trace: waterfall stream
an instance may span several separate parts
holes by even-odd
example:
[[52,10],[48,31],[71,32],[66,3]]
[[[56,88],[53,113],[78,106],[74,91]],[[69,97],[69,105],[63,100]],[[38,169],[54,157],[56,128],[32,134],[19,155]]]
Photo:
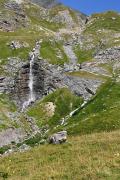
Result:
[[30,61],[30,67],[29,80],[29,84],[28,84],[30,92],[29,95],[29,100],[28,98],[29,105],[30,103],[35,101],[35,96],[33,87],[34,83],[33,85],[34,81],[33,76],[33,71],[34,59],[35,57],[34,52],[33,54]]
[[35,101],[34,86],[33,88],[34,84],[34,81],[33,68],[35,56],[34,52],[33,52],[30,58],[30,66],[29,77],[29,81],[28,85],[29,89],[29,93],[28,100],[24,102],[22,107],[22,111],[27,107],[33,102]]
[[40,42],[37,42],[35,47],[31,53],[30,54],[30,67],[29,76],[29,80],[28,84],[29,90],[28,100],[23,103],[22,107],[22,111],[24,111],[24,109],[30,105],[30,104],[36,100],[34,89],[34,80],[33,67],[35,59],[35,58],[39,56],[40,44]]

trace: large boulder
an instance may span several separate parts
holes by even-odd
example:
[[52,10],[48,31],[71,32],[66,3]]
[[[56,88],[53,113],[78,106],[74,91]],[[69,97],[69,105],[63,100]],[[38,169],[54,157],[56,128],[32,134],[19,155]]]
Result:
[[67,138],[67,131],[62,131],[57,133],[56,133],[49,137],[49,143],[52,144],[60,144],[66,142]]

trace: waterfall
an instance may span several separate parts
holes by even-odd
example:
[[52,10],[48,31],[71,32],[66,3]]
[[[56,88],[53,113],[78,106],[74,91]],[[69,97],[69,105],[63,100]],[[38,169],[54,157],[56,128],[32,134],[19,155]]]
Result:
[[28,84],[30,92],[29,95],[29,100],[28,98],[29,105],[30,103],[35,101],[35,96],[33,87],[34,83],[33,74],[33,68],[35,56],[33,52],[30,62],[30,67],[29,80],[29,84]]
[[30,66],[29,77],[29,81],[28,85],[29,89],[29,93],[28,100],[24,102],[22,107],[22,111],[27,107],[33,102],[35,101],[34,86],[34,81],[33,68],[35,56],[34,52],[33,51],[30,57]]
[[38,42],[37,41],[36,46],[30,54],[30,64],[29,79],[29,84],[28,82],[29,91],[28,100],[23,103],[22,107],[22,111],[27,107],[33,102],[36,100],[34,89],[34,79],[33,68],[34,62],[37,56],[38,57],[39,56],[40,44],[40,42]]

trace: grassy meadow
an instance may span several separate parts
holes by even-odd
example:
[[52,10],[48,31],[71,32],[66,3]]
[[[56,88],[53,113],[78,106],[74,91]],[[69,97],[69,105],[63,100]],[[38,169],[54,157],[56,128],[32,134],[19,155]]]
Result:
[[79,180],[99,180],[97,179],[104,180],[116,180],[120,179],[120,131],[112,131],[114,132],[104,133],[106,132],[96,134],[79,136],[70,136],[67,143],[62,145],[43,145],[33,148],[27,152],[21,153],[15,153],[9,156],[10,157],[5,157],[0,159],[0,173],[1,179],[16,180],[53,180],[51,179],[58,180],[74,180],[72,179]]

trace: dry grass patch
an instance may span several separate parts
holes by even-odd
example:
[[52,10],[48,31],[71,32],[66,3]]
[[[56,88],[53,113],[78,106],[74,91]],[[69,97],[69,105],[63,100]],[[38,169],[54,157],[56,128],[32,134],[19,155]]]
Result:
[[119,130],[114,132],[94,134],[92,135],[77,136],[69,137],[68,142],[62,145],[45,145],[34,148],[27,152],[23,153],[17,153],[12,155],[8,157],[2,158],[0,161],[0,171],[8,174],[8,179],[11,180],[33,180],[33,179],[37,180],[41,179],[42,180],[46,180],[50,179],[61,180],[65,179],[71,180],[75,179],[77,180],[82,179],[86,180],[91,179],[119,179],[120,177],[120,134]]
[[72,76],[80,77],[83,78],[92,79],[105,80],[109,78],[106,76],[95,73],[90,72],[82,70],[81,71],[66,73]]

